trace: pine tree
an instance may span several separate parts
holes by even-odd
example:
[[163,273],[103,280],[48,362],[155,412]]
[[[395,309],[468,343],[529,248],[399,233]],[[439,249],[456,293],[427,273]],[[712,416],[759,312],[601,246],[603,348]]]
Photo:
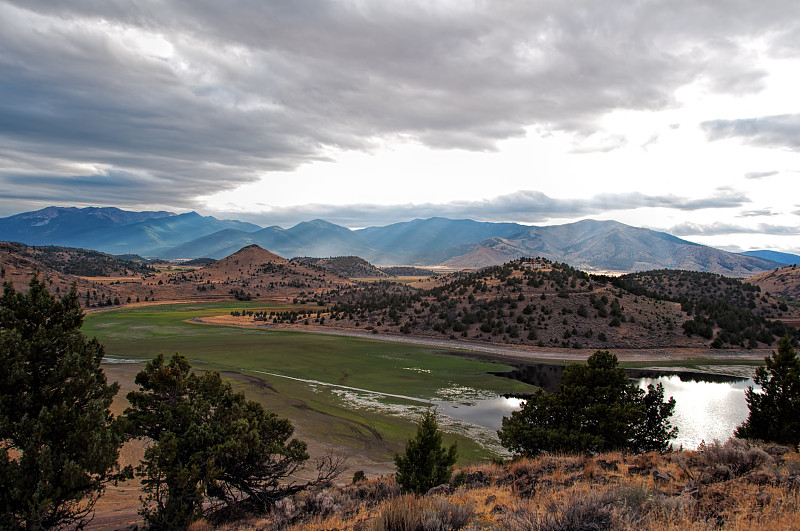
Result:
[[800,443],[800,361],[788,335],[780,340],[777,352],[773,351],[771,355],[765,358],[765,366],[759,367],[756,371],[754,382],[762,387],[760,392],[750,387],[745,394],[749,409],[749,417],[735,432],[737,437],[789,444],[796,446]]
[[452,473],[457,457],[457,448],[454,442],[449,448],[445,448],[442,442],[442,434],[438,427],[438,421],[435,413],[429,410],[423,414],[414,438],[407,440],[404,454],[396,454],[394,459],[397,470],[396,479],[403,490],[423,494],[433,487],[448,482]]
[[643,453],[652,451],[665,452],[670,448],[670,440],[677,436],[678,428],[672,426],[669,420],[675,409],[675,399],[671,397],[668,401],[664,401],[664,386],[660,383],[655,386],[651,384],[648,385],[648,392],[642,396],[642,403],[644,407],[644,414],[640,422],[634,425],[634,436],[630,445],[632,450],[639,453]]
[[193,372],[187,358],[177,353],[167,363],[160,353],[134,378],[141,390],[129,393],[127,397],[132,406],[125,411],[130,436],[146,436],[155,443],[145,451],[143,463],[136,469],[147,495],[142,511],[151,529],[184,529],[203,515],[203,501],[207,497],[216,499],[215,508],[241,506],[249,510],[266,511],[275,500],[315,484],[322,484],[335,476],[336,470],[319,471],[318,479],[310,483],[290,483],[286,481],[308,458],[305,442],[290,438],[294,432],[291,423],[264,409],[261,404],[245,398],[244,393],[235,393],[216,371],[207,371],[201,375]]
[[502,419],[502,428],[498,433],[501,443],[512,452],[528,456],[535,456],[543,451],[560,452],[598,452],[623,449],[637,452],[668,449],[669,441],[677,435],[677,428],[673,428],[669,421],[675,406],[674,399],[663,401],[663,387],[650,386],[647,393],[637,387],[618,366],[618,358],[607,351],[596,351],[587,361],[586,365],[572,364],[564,370],[558,392],[550,394],[540,390],[527,400],[521,409]]
[[79,527],[87,521],[106,484],[124,476],[118,473],[117,460],[122,437],[108,408],[119,387],[116,383],[108,385],[100,364],[105,351],[95,339],[89,340],[80,332],[83,316],[75,287],[59,301],[47,292],[44,282],[33,277],[26,294],[16,293],[12,285],[6,282],[0,304],[0,528],[44,529],[65,526]]

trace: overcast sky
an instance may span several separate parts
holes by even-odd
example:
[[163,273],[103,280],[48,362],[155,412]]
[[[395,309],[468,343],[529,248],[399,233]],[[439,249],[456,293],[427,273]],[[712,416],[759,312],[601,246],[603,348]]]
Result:
[[285,227],[317,217],[353,228],[435,216],[546,225],[594,217],[662,230],[689,240],[731,250],[770,249],[800,253],[800,4],[797,0],[550,0],[423,0],[172,0],[0,0],[0,217],[48,206],[117,206],[125,209],[187,211]]

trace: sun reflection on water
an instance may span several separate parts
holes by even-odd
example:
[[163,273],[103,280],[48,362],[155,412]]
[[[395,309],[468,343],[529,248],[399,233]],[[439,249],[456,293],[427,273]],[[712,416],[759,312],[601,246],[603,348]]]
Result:
[[733,432],[748,416],[748,409],[744,392],[750,386],[755,386],[752,379],[724,383],[693,381],[683,381],[677,376],[666,376],[657,378],[644,378],[639,380],[640,387],[646,389],[647,385],[661,383],[664,387],[664,398],[674,397],[676,402],[675,410],[671,422],[679,428],[679,435],[672,443],[676,449],[682,445],[684,449],[695,449],[703,441],[709,443],[718,440],[722,442],[733,436]]

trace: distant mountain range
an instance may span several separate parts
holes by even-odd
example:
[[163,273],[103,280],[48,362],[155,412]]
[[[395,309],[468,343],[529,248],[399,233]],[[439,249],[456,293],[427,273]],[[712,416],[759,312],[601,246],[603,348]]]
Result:
[[768,250],[761,250],[757,251],[749,251],[741,253],[742,255],[751,256],[773,261],[782,265],[795,265],[800,264],[800,255],[779,252]]
[[138,254],[146,257],[172,259],[223,258],[249,245],[258,245],[284,257],[307,256],[311,257],[358,256],[376,265],[443,265],[462,268],[473,268],[494,265],[524,256],[539,256],[591,271],[637,271],[662,268],[707,271],[734,276],[746,276],[800,261],[800,256],[764,251],[736,254],[692,243],[668,234],[609,221],[586,220],[564,225],[536,227],[510,223],[492,223],[440,218],[421,219],[384,226],[353,230],[321,220],[304,222],[287,229],[275,226],[265,228],[235,220],[220,220],[193,212],[182,214],[166,212],[129,212],[114,208],[75,208],[49,207],[0,219],[0,241],[15,241],[33,245],[59,245],[97,250],[113,254]]

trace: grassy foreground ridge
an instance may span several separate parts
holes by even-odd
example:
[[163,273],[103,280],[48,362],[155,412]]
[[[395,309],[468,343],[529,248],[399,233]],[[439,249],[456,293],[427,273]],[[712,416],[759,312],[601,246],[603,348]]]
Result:
[[[345,486],[304,493],[278,502],[270,515],[218,527],[224,530],[264,529],[313,530],[503,530],[617,530],[796,529],[800,518],[797,493],[800,486],[800,454],[788,447],[773,445],[756,446],[734,438],[723,445],[712,444],[695,451],[634,456],[616,452],[584,457],[549,455],[503,464],[473,466],[456,471],[450,483],[436,488],[423,496],[403,495],[392,478],[372,478]],[[211,528],[211,524],[201,521],[189,528],[198,531]]]

